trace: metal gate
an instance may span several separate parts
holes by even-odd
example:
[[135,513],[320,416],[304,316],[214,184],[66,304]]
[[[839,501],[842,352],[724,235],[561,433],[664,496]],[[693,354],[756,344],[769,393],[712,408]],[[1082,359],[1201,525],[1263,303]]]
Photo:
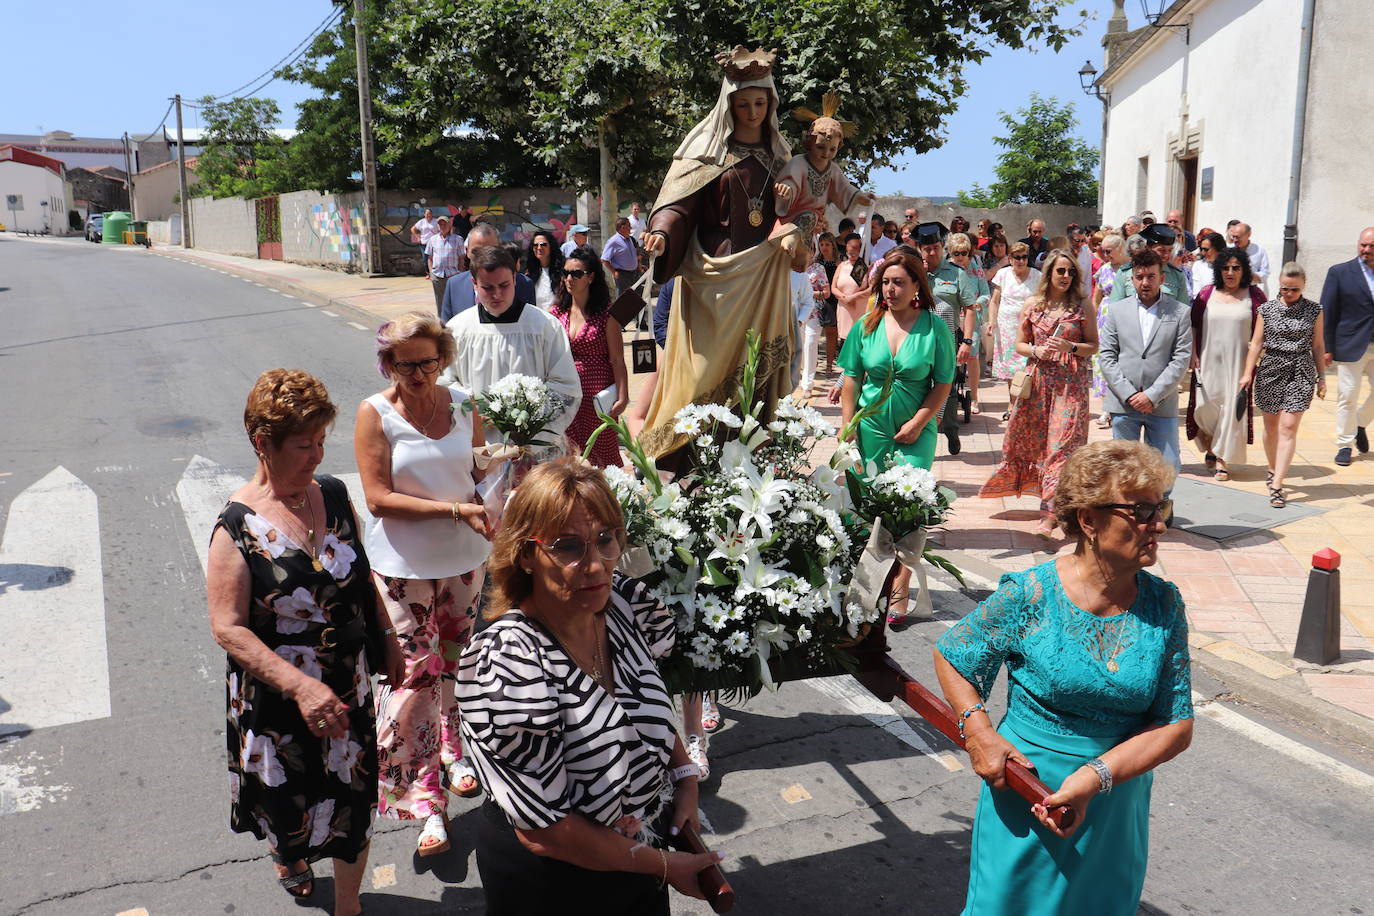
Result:
[[258,255],[259,259],[283,260],[279,196],[272,196],[255,200],[256,212]]

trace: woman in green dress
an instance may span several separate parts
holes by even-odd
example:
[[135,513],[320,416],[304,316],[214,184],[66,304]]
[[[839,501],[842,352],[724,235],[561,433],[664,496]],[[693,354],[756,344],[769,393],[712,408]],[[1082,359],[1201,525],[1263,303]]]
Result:
[[[891,464],[903,463],[931,469],[938,435],[934,421],[951,388],[955,371],[955,349],[947,327],[934,313],[934,302],[921,257],[895,249],[878,266],[878,301],[846,339],[837,363],[845,375],[842,397],[842,415],[845,427],[860,410],[882,399],[887,379],[892,379],[890,394],[879,410],[859,423],[856,441],[865,473],[879,473]],[[911,571],[902,566],[892,587],[889,619],[899,623],[905,616]]]
[[[1075,551],[1018,573],[1004,574],[997,591],[939,639],[934,659],[941,687],[958,717],[974,771],[984,780],[972,831],[970,872],[964,915],[1016,913],[1020,916],[1135,916],[1146,874],[1152,770],[1189,747],[1193,726],[1186,616],[1177,587],[1144,571],[1153,564],[1172,504],[1163,497],[1175,475],[1156,450],[1136,441],[1114,440],[1085,445],[1068,460],[1060,476],[1053,509],[1065,531],[1078,539]],[[1006,789],[1005,768],[1008,758],[1031,767],[1054,791],[1034,806]],[[1007,713],[995,729],[984,705],[1004,664],[1008,672]],[[1070,805],[1075,816],[1068,828],[1056,827],[1046,812],[1057,805]]]

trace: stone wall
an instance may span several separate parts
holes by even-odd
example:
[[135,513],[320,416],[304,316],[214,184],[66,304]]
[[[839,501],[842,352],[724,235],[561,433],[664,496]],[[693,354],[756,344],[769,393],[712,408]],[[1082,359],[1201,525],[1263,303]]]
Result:
[[1046,237],[1061,235],[1068,224],[1091,225],[1100,221],[1095,207],[1076,207],[1054,204],[1009,204],[996,209],[985,209],[961,206],[957,204],[936,204],[924,198],[896,197],[879,197],[869,212],[882,214],[886,219],[903,224],[905,208],[916,207],[921,221],[938,221],[948,226],[955,215],[965,216],[974,232],[980,219],[987,218],[1004,226],[1007,237],[1013,241],[1026,236],[1026,226],[1031,219],[1040,218],[1046,223]]
[[193,247],[228,254],[255,258],[257,254],[256,213],[254,201],[237,198],[216,199],[200,197],[190,200],[191,228],[191,240]]

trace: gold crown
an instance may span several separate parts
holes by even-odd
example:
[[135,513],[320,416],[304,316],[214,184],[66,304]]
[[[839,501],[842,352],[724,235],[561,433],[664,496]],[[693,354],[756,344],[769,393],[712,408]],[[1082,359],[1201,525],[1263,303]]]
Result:
[[851,137],[857,132],[857,126],[852,122],[836,119],[834,115],[838,113],[841,97],[836,91],[827,91],[823,97],[822,113],[818,115],[808,108],[802,107],[792,111],[793,117],[804,124],[813,124],[820,121],[831,121],[838,125],[844,137]]
[[732,52],[719,52],[715,58],[732,81],[740,82],[757,80],[769,76],[777,57],[776,50],[766,51],[761,48],[751,52],[742,45],[737,45]]

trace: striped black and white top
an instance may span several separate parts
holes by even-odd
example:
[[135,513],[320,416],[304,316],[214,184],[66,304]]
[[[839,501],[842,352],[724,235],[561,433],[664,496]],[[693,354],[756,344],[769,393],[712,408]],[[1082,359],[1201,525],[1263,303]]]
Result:
[[676,736],[672,705],[654,660],[671,652],[676,634],[672,616],[638,579],[615,575],[606,620],[615,684],[614,698],[582,669],[545,629],[517,609],[507,613],[471,639],[460,660],[456,691],[461,713],[461,727],[471,759],[487,792],[517,828],[528,830],[548,827],[574,812],[608,827],[630,814],[649,824],[657,815],[669,785],[668,764]]

